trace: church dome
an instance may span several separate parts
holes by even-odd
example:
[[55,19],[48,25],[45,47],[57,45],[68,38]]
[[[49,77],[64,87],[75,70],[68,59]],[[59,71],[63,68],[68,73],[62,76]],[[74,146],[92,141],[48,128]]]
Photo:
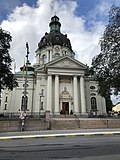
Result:
[[59,19],[56,15],[51,18],[51,22],[49,24],[50,29],[50,33],[45,33],[45,35],[43,36],[38,44],[38,48],[41,49],[46,46],[53,45],[60,45],[61,47],[63,46],[68,47],[72,52],[72,49],[71,44],[69,38],[68,40],[66,33],[65,35],[60,32],[61,22],[60,24]]

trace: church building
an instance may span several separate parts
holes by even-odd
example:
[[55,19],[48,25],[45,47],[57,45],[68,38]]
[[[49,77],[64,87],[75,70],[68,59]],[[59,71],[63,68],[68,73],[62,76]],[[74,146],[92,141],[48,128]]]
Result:
[[[72,48],[71,43],[69,39],[66,34],[62,34],[60,28],[61,30],[61,24],[58,17],[55,14],[51,19],[50,24],[49,22],[50,32],[48,33],[46,32],[44,36],[43,36],[38,44],[38,47],[35,54],[36,60],[35,64],[32,66],[29,61],[26,62],[26,66],[20,67],[21,70],[15,73],[16,78],[18,83],[18,87],[14,88],[12,92],[7,89],[3,90],[0,112],[5,113],[13,112],[15,113],[20,112],[23,110],[27,112],[28,114],[37,113],[49,111],[51,115],[69,114],[84,115],[88,115],[91,111],[95,114],[101,114],[106,113],[106,108],[105,99],[98,94],[98,82],[92,77],[86,75],[87,65],[84,64],[76,59],[75,58],[75,54]],[[23,69],[26,68],[27,72]],[[25,74],[25,73],[27,73],[27,78]]]

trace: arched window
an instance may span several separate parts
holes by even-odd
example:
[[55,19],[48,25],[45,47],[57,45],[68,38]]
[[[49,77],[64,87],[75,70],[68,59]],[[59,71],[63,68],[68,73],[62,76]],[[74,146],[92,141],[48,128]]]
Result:
[[93,97],[91,99],[91,110],[96,111],[97,109],[97,104],[96,99],[97,98]]
[[26,95],[26,99],[23,95],[22,97],[21,106],[21,110],[27,110],[28,97]]
[[47,60],[46,55],[43,55],[42,58],[43,64],[45,64]]

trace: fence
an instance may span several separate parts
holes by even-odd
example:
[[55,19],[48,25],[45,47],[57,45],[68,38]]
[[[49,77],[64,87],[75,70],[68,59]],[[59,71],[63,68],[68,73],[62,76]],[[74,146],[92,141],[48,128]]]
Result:
[[[74,118],[72,117],[76,118],[77,121],[77,118],[113,118],[117,119],[120,118],[120,114],[119,113],[117,114],[109,114],[111,115],[107,114],[103,114],[97,115],[89,114],[89,113],[85,115],[83,115],[81,114],[76,117],[75,114],[71,115],[64,114],[56,115],[51,115],[51,118],[59,117],[64,118],[71,118],[69,117]],[[3,112],[5,113],[0,113],[0,120],[3,119],[20,119],[20,116],[21,112]],[[26,118],[29,119],[41,119],[45,118],[45,114],[47,113],[41,112],[32,112],[32,113],[30,112],[26,112],[26,116],[27,114]]]
[[[0,119],[20,119],[20,116],[21,112],[7,112],[3,113],[0,113]],[[45,118],[45,113],[35,112],[30,113],[32,112],[26,112],[26,118],[29,119],[27,118],[32,119],[38,119]]]

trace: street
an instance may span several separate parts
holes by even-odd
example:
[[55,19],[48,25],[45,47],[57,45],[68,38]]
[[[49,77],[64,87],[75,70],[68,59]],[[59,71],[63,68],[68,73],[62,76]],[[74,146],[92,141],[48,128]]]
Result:
[[102,160],[100,159],[109,160],[120,160],[120,136],[108,135],[110,136],[76,136],[66,137],[38,138],[25,139],[13,140],[1,140],[0,143],[0,160],[44,160],[48,159],[53,160],[62,160],[66,159],[71,160]]

